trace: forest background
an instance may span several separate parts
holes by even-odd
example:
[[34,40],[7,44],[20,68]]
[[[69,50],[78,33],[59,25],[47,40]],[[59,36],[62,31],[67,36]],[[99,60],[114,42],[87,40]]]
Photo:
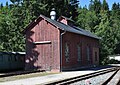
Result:
[[108,55],[111,55],[120,54],[120,4],[118,3],[113,3],[111,9],[109,9],[109,7],[108,3],[104,0],[102,2],[99,0],[90,0],[90,3],[88,7],[87,6],[81,7],[78,0],[9,0],[13,3],[9,4],[8,3],[8,2],[3,6],[2,2],[0,5],[0,51],[5,52],[13,52],[13,51],[17,52],[21,51],[25,51],[25,38],[22,32],[29,23],[33,21],[41,14],[50,17],[49,14],[52,8],[54,7],[56,10],[57,14],[57,18],[62,15],[63,15],[70,18],[74,20],[76,25],[95,34],[100,37],[101,37],[100,44],[100,63],[103,64],[107,64],[109,63],[108,59]]

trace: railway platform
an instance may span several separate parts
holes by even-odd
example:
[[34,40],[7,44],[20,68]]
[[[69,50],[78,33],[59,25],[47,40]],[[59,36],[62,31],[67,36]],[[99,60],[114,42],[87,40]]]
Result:
[[62,72],[58,74],[54,74],[45,76],[37,77],[30,78],[17,80],[13,81],[1,82],[0,85],[42,85],[46,84],[50,82],[61,80],[74,77],[79,76],[81,76],[87,74],[96,72],[102,70],[107,69],[105,68],[93,68],[95,69],[91,68],[87,70],[70,71]]

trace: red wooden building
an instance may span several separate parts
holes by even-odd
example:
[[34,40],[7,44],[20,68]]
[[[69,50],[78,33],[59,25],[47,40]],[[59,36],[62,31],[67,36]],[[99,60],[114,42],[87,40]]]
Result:
[[25,63],[26,61],[25,69],[41,69],[51,71],[57,71],[70,70],[77,69],[94,65],[98,65],[99,63],[99,37],[89,32],[75,26],[74,25],[73,21],[68,18],[61,16],[57,21],[49,18],[42,15],[40,15],[34,22],[30,23],[24,31],[26,35],[26,58]]

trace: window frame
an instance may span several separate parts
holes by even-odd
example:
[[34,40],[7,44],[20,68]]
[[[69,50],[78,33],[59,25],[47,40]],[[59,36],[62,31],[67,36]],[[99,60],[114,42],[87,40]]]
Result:
[[95,53],[95,61],[98,61],[98,54],[96,50]]
[[64,55],[65,53],[65,61],[66,63],[70,62],[70,46],[66,41],[65,44],[65,48],[64,53],[65,51]]
[[87,54],[86,52],[87,56],[87,61],[90,61],[90,47],[91,46],[87,45],[87,50],[86,48]]
[[[82,46],[83,45],[79,44],[77,46],[77,60],[78,62],[82,61]],[[79,47],[79,51],[78,49]]]
[[0,62],[3,62],[3,55],[4,54],[0,53]]

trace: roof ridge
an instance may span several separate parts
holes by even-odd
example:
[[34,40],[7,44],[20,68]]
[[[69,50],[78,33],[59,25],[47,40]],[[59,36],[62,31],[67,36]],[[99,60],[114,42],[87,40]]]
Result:
[[[50,19],[49,17],[44,16],[44,15],[40,14],[40,16],[30,24],[33,24],[36,23],[36,22],[41,17],[46,20],[50,23],[57,27],[58,29],[60,29],[60,30],[65,30],[69,32],[76,33],[76,34],[81,34],[81,35],[88,36],[88,37],[91,37],[96,39],[101,39],[94,34],[92,34],[91,32],[89,32],[81,28],[77,27],[77,26],[70,26],[55,20]],[[28,26],[31,25],[29,24]],[[80,30],[77,30],[80,29]],[[74,28],[74,27],[76,27]],[[75,29],[76,28],[76,29]]]

